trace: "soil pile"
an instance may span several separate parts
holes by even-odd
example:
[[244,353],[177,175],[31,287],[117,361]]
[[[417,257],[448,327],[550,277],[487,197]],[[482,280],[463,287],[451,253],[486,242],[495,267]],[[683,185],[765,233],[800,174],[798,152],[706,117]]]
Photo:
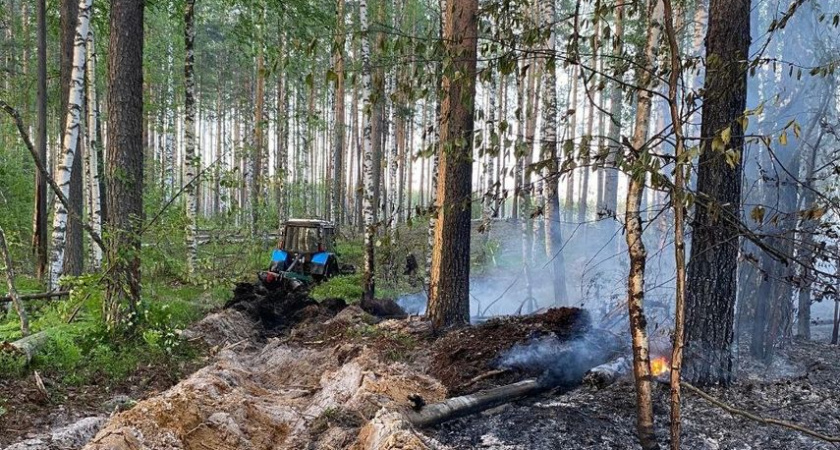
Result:
[[591,328],[591,321],[587,312],[581,309],[563,307],[549,310],[543,313],[529,316],[515,316],[495,318],[476,326],[468,327],[453,331],[436,341],[432,348],[432,360],[428,372],[443,383],[447,388],[450,396],[462,395],[490,387],[511,383],[530,375],[540,375],[523,369],[499,371],[497,361],[499,356],[516,345],[543,338],[554,338],[562,343],[585,335]]

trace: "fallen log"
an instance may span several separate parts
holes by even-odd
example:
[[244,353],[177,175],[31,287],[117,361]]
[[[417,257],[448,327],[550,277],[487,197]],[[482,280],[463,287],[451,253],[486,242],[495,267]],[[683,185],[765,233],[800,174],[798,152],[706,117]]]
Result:
[[534,379],[528,379],[519,382],[494,388],[463,396],[451,398],[439,403],[428,405],[417,411],[409,411],[404,414],[412,425],[418,428],[430,427],[454,419],[483,411],[502,404],[550,390],[553,386],[548,383]]
[[[39,300],[44,299],[48,299],[67,296],[71,293],[68,289],[64,291],[55,291],[40,293],[18,295],[18,299],[22,301]],[[0,304],[5,303],[13,301],[12,300],[11,296],[0,297]]]
[[0,349],[4,348],[10,350],[20,353],[24,355],[27,363],[31,362],[38,348],[42,346],[47,341],[48,337],[47,333],[44,331],[40,331],[40,332],[26,336],[16,341],[10,342],[5,342],[0,345]]
[[586,372],[583,378],[583,383],[596,388],[601,389],[612,384],[625,375],[629,373],[631,367],[630,360],[625,357],[620,357],[612,361],[595,367]]

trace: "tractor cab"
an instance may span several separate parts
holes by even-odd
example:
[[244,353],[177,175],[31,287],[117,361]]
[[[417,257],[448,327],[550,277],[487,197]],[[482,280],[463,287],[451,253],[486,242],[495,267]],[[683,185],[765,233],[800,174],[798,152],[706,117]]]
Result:
[[262,272],[260,278],[264,285],[274,285],[276,280],[283,279],[294,280],[301,284],[308,284],[322,281],[339,273],[339,268],[335,252],[335,225],[328,221],[311,219],[291,219],[284,224],[280,240],[277,247],[273,252],[268,272]]

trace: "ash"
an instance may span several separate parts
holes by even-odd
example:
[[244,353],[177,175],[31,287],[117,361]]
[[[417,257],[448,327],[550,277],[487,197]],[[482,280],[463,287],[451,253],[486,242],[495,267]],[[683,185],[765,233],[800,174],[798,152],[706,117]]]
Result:
[[[632,381],[628,379],[598,391],[583,386],[563,393],[556,391],[539,397],[500,407],[482,414],[457,420],[428,431],[429,438],[444,449],[484,448],[501,449],[639,449],[635,433],[635,392]],[[840,435],[840,347],[821,342],[794,341],[778,352],[778,361],[768,368],[740,354],[738,380],[732,386],[705,389],[710,395],[732,406],[755,413],[763,417],[785,420],[834,436]],[[692,450],[742,450],[835,449],[832,445],[783,428],[768,426],[730,414],[683,389],[683,421],[682,448]],[[656,384],[654,390],[654,410],[656,417],[656,432],[661,448],[668,448],[669,422],[669,387],[665,384]]]

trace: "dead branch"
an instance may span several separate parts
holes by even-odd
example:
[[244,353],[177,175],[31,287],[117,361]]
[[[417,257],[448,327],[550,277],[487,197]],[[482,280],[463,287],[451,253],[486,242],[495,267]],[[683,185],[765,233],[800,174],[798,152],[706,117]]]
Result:
[[83,228],[94,242],[105,252],[106,248],[101,238],[85,220],[84,220],[70,207],[68,198],[62,193],[60,188],[52,177],[48,173],[35,148],[28,134],[24,123],[18,111],[0,98],[0,107],[12,117],[24,142],[32,157],[39,172],[48,183],[62,204],[71,216],[80,223]]
[[10,301],[12,302],[19,316],[21,329],[23,336],[27,336],[30,331],[26,311],[22,302],[17,293],[14,282],[15,277],[14,270],[8,247],[6,243],[5,234],[0,226],[0,251],[5,268]]
[[484,373],[477,376],[473,378],[466,383],[467,386],[470,386],[483,380],[507,373],[511,371],[511,369],[496,369]]
[[767,425],[773,425],[794,430],[823,441],[834,443],[840,443],[840,436],[830,436],[794,423],[772,418],[765,418],[749,412],[724,403],[689,383],[682,381],[681,386],[696,394],[710,403],[732,414],[741,416],[748,419]]
[[549,384],[533,379],[527,379],[519,382],[482,391],[477,393],[448,399],[442,402],[426,406],[419,411],[407,411],[406,416],[410,423],[416,427],[421,428],[432,426],[451,420],[478,412],[525,397],[531,396],[552,389]]
[[[48,299],[67,296],[70,294],[70,290],[65,290],[61,291],[54,291],[41,293],[18,295],[18,299],[22,301],[28,301],[35,300]],[[0,304],[5,303],[12,302],[13,300],[9,295],[0,298]]]

